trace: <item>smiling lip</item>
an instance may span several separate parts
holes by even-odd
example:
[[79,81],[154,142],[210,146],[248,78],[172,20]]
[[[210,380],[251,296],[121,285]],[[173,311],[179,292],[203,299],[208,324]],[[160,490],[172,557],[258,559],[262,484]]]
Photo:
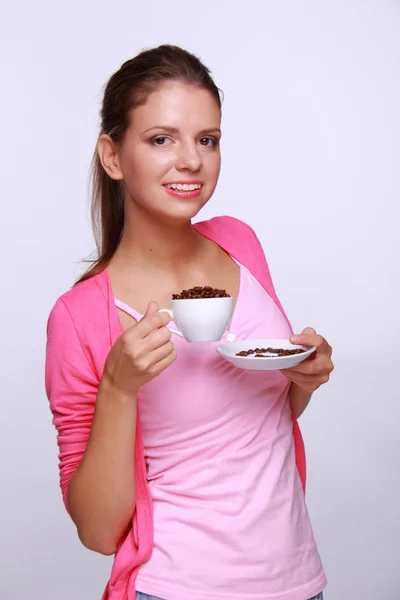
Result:
[[165,183],[164,185],[179,184],[198,184],[203,185],[203,181],[197,180],[179,180],[177,181],[173,181]]
[[[202,188],[204,184],[202,181],[187,181],[189,180],[183,181],[174,181],[163,185],[166,192],[175,197],[180,198],[194,198],[200,195]],[[198,184],[202,186],[195,190],[178,190],[167,187],[169,185],[173,183],[174,184],[183,184],[181,185],[188,184],[186,185],[194,184]]]

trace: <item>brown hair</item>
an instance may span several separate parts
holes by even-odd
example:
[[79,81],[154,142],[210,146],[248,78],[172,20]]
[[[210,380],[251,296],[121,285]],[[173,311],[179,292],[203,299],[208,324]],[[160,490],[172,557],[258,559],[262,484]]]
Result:
[[[220,91],[215,84],[207,67],[194,55],[176,46],[170,45],[162,45],[156,48],[146,50],[123,64],[117,72],[113,74],[106,85],[100,114],[101,123],[99,136],[106,133],[117,143],[122,141],[128,128],[131,109],[145,102],[149,94],[161,84],[168,81],[178,81],[198,86],[209,91],[221,107]],[[122,235],[124,223],[124,202],[122,182],[110,178],[103,168],[96,149],[93,156],[91,169],[92,197],[91,211],[93,231],[97,249],[97,257],[88,269],[80,278],[78,282],[83,281],[99,273],[106,268],[118,247]]]

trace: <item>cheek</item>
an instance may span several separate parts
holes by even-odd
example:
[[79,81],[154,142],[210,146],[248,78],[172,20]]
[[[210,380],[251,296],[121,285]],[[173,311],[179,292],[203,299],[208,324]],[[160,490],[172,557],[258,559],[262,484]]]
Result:
[[171,156],[167,153],[156,153],[146,148],[142,148],[132,153],[124,158],[123,167],[124,180],[131,183],[136,188],[147,185],[153,181],[158,181],[170,167],[171,161]]
[[221,157],[219,152],[212,155],[207,156],[207,158],[204,163],[205,166],[207,170],[211,177],[215,178],[219,178],[218,177],[220,171],[221,163]]

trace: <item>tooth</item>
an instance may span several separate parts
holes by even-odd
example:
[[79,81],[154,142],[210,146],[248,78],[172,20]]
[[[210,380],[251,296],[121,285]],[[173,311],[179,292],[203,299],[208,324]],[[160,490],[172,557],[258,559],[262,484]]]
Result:
[[167,188],[174,189],[180,191],[193,191],[201,188],[201,184],[181,184],[177,183],[179,184],[167,184]]

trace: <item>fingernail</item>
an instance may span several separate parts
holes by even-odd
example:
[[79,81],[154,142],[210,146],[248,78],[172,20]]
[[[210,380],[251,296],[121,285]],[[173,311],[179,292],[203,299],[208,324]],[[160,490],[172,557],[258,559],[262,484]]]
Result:
[[294,335],[290,338],[290,342],[293,344],[297,344],[300,343],[300,336],[298,335]]

